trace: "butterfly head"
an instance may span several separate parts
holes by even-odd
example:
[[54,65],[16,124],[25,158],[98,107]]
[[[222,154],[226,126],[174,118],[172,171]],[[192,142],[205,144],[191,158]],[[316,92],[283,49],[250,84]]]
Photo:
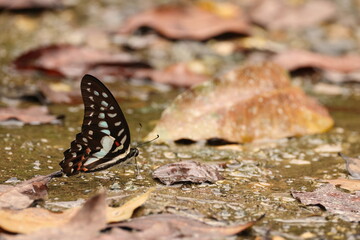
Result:
[[136,148],[131,148],[129,153],[128,156],[129,158],[136,157],[139,155],[139,150]]

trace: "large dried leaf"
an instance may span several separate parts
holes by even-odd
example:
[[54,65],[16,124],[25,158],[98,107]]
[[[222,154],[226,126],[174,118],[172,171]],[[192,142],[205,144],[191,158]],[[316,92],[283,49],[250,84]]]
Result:
[[[177,239],[182,238],[191,239],[221,239],[226,236],[230,236],[235,235],[253,226],[260,219],[243,224],[222,227],[209,225],[199,221],[186,217],[170,214],[162,214],[160,215],[153,215],[132,219],[130,221],[121,223],[113,224],[112,226],[127,228],[139,231],[131,234],[134,239],[141,239],[145,240],[156,239]],[[125,236],[126,232],[120,231],[113,231],[115,232],[108,235],[113,237],[105,239],[124,239],[119,237]],[[201,238],[196,237],[201,236]]]
[[[45,209],[37,208],[29,208],[22,210],[0,209],[0,227],[10,232],[27,234],[32,233],[52,227],[53,228],[59,228],[65,224],[69,225],[69,223],[74,222],[73,218],[82,211],[80,207],[75,207],[60,213],[51,212]],[[131,199],[121,206],[113,208],[103,205],[102,208],[106,215],[106,222],[116,222],[128,219],[132,216],[134,210],[143,204],[149,197],[153,189],[151,189],[145,193]],[[91,198],[88,202],[94,201]],[[87,203],[84,204],[84,209]]]
[[346,164],[346,168],[350,175],[355,179],[360,179],[360,159],[358,158],[354,158],[348,157],[341,153],[338,154],[345,160]]
[[220,168],[216,165],[209,165],[194,161],[182,161],[180,162],[167,164],[158,168],[152,173],[152,177],[159,179],[163,184],[170,185],[174,183],[183,182],[190,182],[195,183],[210,182],[212,183],[217,181],[223,179],[218,170]]
[[61,0],[0,0],[0,9],[15,10],[34,9],[42,9],[46,8],[48,9],[61,7],[63,5]]
[[322,181],[327,182],[336,186],[338,186],[344,189],[346,189],[350,191],[360,191],[360,180],[352,179],[336,179],[328,180],[330,179],[325,179]]
[[18,235],[13,237],[7,239],[22,240],[53,240],[74,239],[91,240],[100,235],[100,230],[106,226],[105,195],[104,193],[95,196],[88,200],[80,210],[74,215],[71,218],[67,223],[52,227],[47,228],[25,235]]
[[50,180],[54,177],[58,176],[60,174],[57,172],[52,174],[44,176],[38,176],[26,181],[20,183],[14,186],[8,185],[0,185],[0,208],[9,208],[20,209],[25,208],[32,204],[36,200],[43,199],[47,197],[47,185]]
[[326,184],[317,189],[313,192],[292,192],[292,196],[300,200],[303,204],[310,205],[315,205],[319,204],[325,207],[327,211],[337,215],[346,221],[360,221],[360,192],[356,192],[356,194],[351,194],[342,192],[336,189],[336,187],[331,184]]
[[303,50],[291,50],[275,55],[272,59],[273,62],[278,64],[290,71],[295,70],[301,68],[310,67],[319,68],[323,70],[328,70],[345,73],[354,72],[352,71],[360,70],[360,56],[356,55],[338,56],[333,56],[325,55],[318,53],[311,52]]
[[140,64],[140,61],[130,55],[123,53],[112,53],[102,50],[85,47],[69,45],[51,45],[32,50],[18,57],[14,62],[17,69],[22,70],[38,70],[50,75],[73,77],[78,77],[83,75],[95,67],[111,65],[119,67],[128,66],[132,64]]
[[325,108],[312,98],[305,95],[301,89],[291,86],[288,76],[282,68],[269,62],[258,65],[250,65],[236,69],[218,79],[198,85],[178,96],[175,100],[163,113],[155,129],[148,135],[147,139],[151,139],[154,135],[159,134],[162,141],[185,139],[199,140],[219,138],[231,142],[248,142],[263,139],[273,139],[325,132],[332,127],[333,121]]
[[29,124],[36,125],[50,123],[55,124],[59,123],[59,121],[56,116],[50,115],[47,107],[39,106],[31,106],[33,107],[25,108],[16,108],[12,107],[6,108],[0,108],[0,124],[6,124],[6,122],[8,122],[12,120],[16,120],[16,121],[21,123],[22,124]]
[[215,10],[221,8],[221,4],[208,7],[212,4],[209,0],[208,4],[196,6],[186,5],[188,6],[171,6],[173,5],[162,6],[140,13],[128,19],[124,24],[120,32],[123,33],[130,33],[141,27],[149,27],[154,29],[162,35],[171,39],[183,39],[204,40],[226,33],[248,34],[249,30],[249,26],[246,18],[240,9],[235,6],[228,6],[233,10],[227,14],[223,14]]
[[334,18],[336,14],[336,5],[330,1],[324,0],[301,1],[302,4],[290,5],[291,1],[279,0],[259,0],[254,2],[253,8],[250,12],[251,19],[255,22],[269,29],[301,29],[315,25]]
[[146,202],[149,197],[151,193],[154,189],[152,188],[145,193],[133,198],[121,206],[116,208],[110,207],[107,208],[107,221],[108,223],[113,222],[117,222],[122,221],[128,219],[132,216],[134,210],[139,207]]

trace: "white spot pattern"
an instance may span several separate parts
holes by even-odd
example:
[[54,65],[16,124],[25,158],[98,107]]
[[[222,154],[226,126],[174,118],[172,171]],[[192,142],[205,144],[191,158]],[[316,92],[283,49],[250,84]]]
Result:
[[108,105],[109,104],[105,101],[101,101],[101,105],[104,105],[102,106],[107,107]]
[[99,113],[98,118],[103,119],[105,118],[105,114],[103,113]]
[[113,117],[117,116],[117,113],[110,113],[106,114],[111,118],[115,118]]
[[105,92],[102,92],[102,96],[105,98],[109,97],[108,96]]
[[98,93],[95,89],[94,92],[94,94],[97,96],[99,96],[99,91]]
[[108,125],[106,121],[100,121],[98,125],[100,127],[104,128],[108,128]]
[[121,123],[121,121],[117,122],[114,123],[115,126],[119,126]]

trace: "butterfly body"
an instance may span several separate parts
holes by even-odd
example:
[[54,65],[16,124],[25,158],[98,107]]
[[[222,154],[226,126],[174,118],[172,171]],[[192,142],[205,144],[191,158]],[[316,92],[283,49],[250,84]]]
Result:
[[91,172],[103,170],[120,163],[124,163],[132,158],[137,156],[139,152],[137,148],[130,148],[130,133],[128,125],[119,105],[109,90],[96,78],[90,75],[85,75],[81,82],[81,92],[85,107],[84,112],[84,117],[81,132],[77,134],[75,139],[71,144],[70,148],[64,152],[64,158],[60,163],[63,172],[68,176],[74,175],[80,172]]

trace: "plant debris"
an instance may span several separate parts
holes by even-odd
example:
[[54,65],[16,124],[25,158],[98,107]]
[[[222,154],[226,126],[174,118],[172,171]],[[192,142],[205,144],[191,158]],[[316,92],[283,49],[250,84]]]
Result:
[[[63,226],[68,226],[72,223],[81,225],[86,220],[75,216],[78,216],[85,209],[91,212],[92,210],[87,208],[102,208],[93,211],[97,211],[99,215],[104,215],[104,222],[110,223],[122,221],[128,219],[132,216],[134,210],[143,204],[149,197],[153,189],[151,189],[145,193],[135,197],[126,202],[121,207],[111,207],[105,206],[104,193],[98,195],[88,200],[83,207],[75,207],[68,209],[61,213],[52,212],[41,208],[29,208],[21,210],[4,209],[0,209],[0,227],[10,232],[26,234],[35,234],[44,231],[48,228],[52,228],[56,231],[62,231]],[[96,212],[95,212],[93,216],[90,212],[87,217],[92,218],[92,217],[96,218]],[[98,204],[98,207],[94,206]]]
[[[129,239],[141,239],[145,240],[149,239],[217,239],[238,234],[247,229],[248,229],[261,220],[263,216],[257,220],[242,224],[221,227],[217,226],[212,226],[190,218],[171,214],[163,214],[159,215],[153,215],[131,219],[131,221],[114,224],[112,225],[112,231],[108,234],[109,238],[106,239],[120,239],[116,237],[123,236],[124,232],[114,227],[118,227],[135,230],[138,232],[132,232],[130,236],[134,237]],[[201,238],[197,237],[201,236]]]
[[[165,37],[172,39],[181,39],[204,40],[226,33],[247,34],[249,33],[249,25],[246,17],[242,12],[240,8],[235,5],[219,3],[205,2],[205,1],[197,5],[188,5],[184,6],[176,5],[166,5],[142,12],[128,19],[123,25],[119,32],[122,33],[131,33],[141,27],[148,27],[153,29]],[[229,9],[220,12],[215,10],[221,7],[213,6],[214,4],[223,5],[223,8]]]
[[360,56],[358,55],[335,56],[331,56],[312,52],[304,50],[290,50],[278,54],[273,57],[272,61],[278,64],[288,70],[293,71],[300,68],[312,67],[317,68],[324,70],[329,70],[342,73],[347,73],[356,71],[360,71]]
[[163,184],[170,185],[174,183],[183,182],[201,183],[205,182],[209,182],[213,183],[219,180],[225,179],[220,175],[218,169],[220,168],[216,165],[211,165],[189,160],[191,161],[183,161],[175,163],[166,164],[158,168],[152,173],[152,177],[159,179]]
[[94,68],[97,72],[103,65],[105,68],[109,66],[113,67],[122,68],[131,67],[139,65],[144,65],[140,60],[128,54],[121,52],[117,53],[113,53],[106,51],[83,46],[77,46],[66,44],[60,44],[58,45],[52,45],[38,48],[23,54],[15,59],[14,62],[15,67],[19,70],[36,70],[52,76],[72,77],[74,78],[79,77],[89,72]]
[[326,210],[331,213],[339,215],[339,217],[346,221],[360,222],[360,193],[359,191],[354,194],[345,193],[338,190],[331,184],[326,184],[312,192],[299,192],[293,191],[292,194],[293,197],[299,199],[303,204],[310,205],[315,205],[319,204],[326,208]]
[[262,139],[275,139],[293,136],[299,136],[324,132],[330,129],[334,123],[327,110],[314,99],[305,95],[301,89],[291,86],[288,76],[282,68],[272,63],[265,63],[256,65],[248,65],[231,71],[218,79],[198,85],[179,95],[174,101],[163,113],[154,130],[148,135],[147,140],[156,134],[160,135],[162,141],[175,141],[181,139],[188,139],[196,141],[211,139],[221,139],[231,142],[249,142]]
[[53,177],[57,176],[58,173],[48,175],[44,176],[38,176],[26,181],[20,183],[14,186],[8,185],[0,185],[0,208],[22,209],[29,206],[36,200],[47,198],[47,185]]
[[336,16],[336,5],[330,1],[322,0],[303,1],[300,3],[291,4],[291,1],[281,0],[261,0],[257,1],[254,1],[250,14],[251,20],[260,25],[264,26],[268,29],[272,30],[285,29],[285,30],[302,29],[316,25],[334,19]]
[[360,191],[360,181],[356,179],[334,179],[328,180],[330,179],[324,179],[323,181],[334,185],[347,190],[352,191]]
[[58,118],[56,116],[50,115],[47,107],[41,106],[32,106],[28,108],[16,108],[12,107],[6,108],[0,108],[0,123],[1,125],[12,124],[11,120],[16,120],[14,124],[19,122],[19,120],[21,124],[28,124],[35,125],[51,123],[52,124],[58,124],[59,122]]

